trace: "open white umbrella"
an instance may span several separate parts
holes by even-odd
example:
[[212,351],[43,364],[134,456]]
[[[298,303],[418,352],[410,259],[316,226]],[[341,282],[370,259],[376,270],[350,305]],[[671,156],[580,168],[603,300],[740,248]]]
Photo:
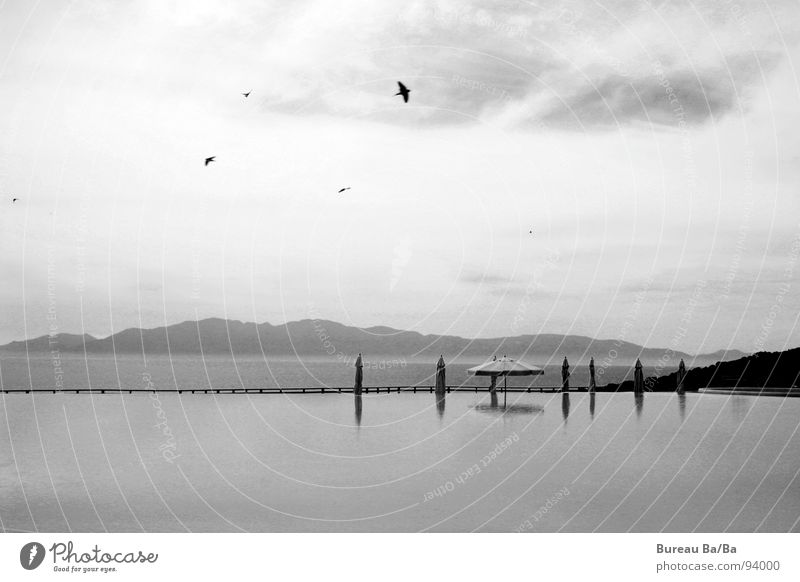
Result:
[[504,395],[507,390],[507,376],[523,376],[544,375],[544,370],[538,367],[529,365],[504,356],[502,358],[490,361],[475,367],[468,369],[468,373],[478,376],[490,376],[494,378],[501,375],[504,379]]

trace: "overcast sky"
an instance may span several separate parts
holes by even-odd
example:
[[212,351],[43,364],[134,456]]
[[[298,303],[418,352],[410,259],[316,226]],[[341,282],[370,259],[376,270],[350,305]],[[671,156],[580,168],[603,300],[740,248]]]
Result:
[[[130,326],[150,327],[208,316],[277,323],[316,316],[358,326],[384,325],[430,333],[485,337],[547,332],[580,334],[702,353],[730,346],[748,351],[799,345],[800,281],[800,59],[800,9],[796,1],[633,1],[531,2],[407,1],[289,2],[49,0],[0,0],[0,342],[40,335],[51,329],[104,336]],[[412,90],[409,104],[394,96],[400,79]]]

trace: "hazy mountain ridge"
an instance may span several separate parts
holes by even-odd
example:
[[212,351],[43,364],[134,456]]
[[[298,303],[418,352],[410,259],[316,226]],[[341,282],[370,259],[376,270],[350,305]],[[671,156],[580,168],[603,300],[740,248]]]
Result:
[[51,336],[49,335],[40,336],[26,341],[13,341],[5,345],[0,346],[0,350],[15,351],[48,352],[57,347],[61,351],[75,349],[79,351],[83,350],[84,342],[96,341],[96,338],[87,334],[82,335],[74,334],[62,333]]
[[[442,354],[449,358],[473,359],[480,362],[494,354],[515,357],[523,356],[532,361],[551,361],[566,356],[576,364],[593,356],[599,366],[604,360],[615,365],[627,365],[640,357],[645,364],[654,363],[665,355],[666,349],[642,347],[633,343],[616,340],[598,340],[583,336],[554,334],[524,335],[505,338],[488,338],[472,339],[455,336],[424,334],[381,326],[366,328],[351,327],[333,321],[308,319],[277,325],[211,318],[198,321],[188,321],[168,326],[149,329],[129,328],[105,338],[67,334],[43,336],[26,341],[15,341],[0,347],[5,352],[49,352],[56,349],[64,353],[118,354],[208,354],[325,357],[350,357],[362,351],[366,357],[380,355],[398,358],[437,357]],[[710,363],[738,358],[746,355],[737,349],[696,356],[680,352],[672,352],[670,362],[684,357],[686,363]]]

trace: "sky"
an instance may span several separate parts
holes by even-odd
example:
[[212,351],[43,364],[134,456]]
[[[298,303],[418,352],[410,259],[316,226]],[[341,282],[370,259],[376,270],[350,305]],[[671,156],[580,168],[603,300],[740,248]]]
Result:
[[[0,0],[0,343],[59,331],[105,336],[129,327],[154,327],[196,318],[217,317],[277,324],[308,318],[470,337],[547,333],[577,334],[699,353],[731,348],[750,352],[800,346],[800,133],[800,5],[793,1],[582,1],[578,2],[366,1],[221,2],[216,1]],[[411,89],[409,104],[396,95],[399,79]]]

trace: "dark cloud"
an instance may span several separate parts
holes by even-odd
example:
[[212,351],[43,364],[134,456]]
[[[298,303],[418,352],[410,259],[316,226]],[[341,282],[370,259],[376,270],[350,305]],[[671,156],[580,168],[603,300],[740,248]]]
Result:
[[461,274],[458,280],[462,283],[470,285],[479,285],[485,293],[493,297],[518,300],[522,298],[551,299],[571,299],[584,296],[584,292],[570,291],[559,289],[547,289],[533,281],[526,283],[501,275],[473,273]]
[[633,78],[612,73],[584,86],[558,96],[539,118],[547,124],[578,128],[613,127],[638,122],[677,126],[682,122],[691,125],[699,125],[733,111],[746,110],[746,100],[768,72],[773,69],[780,59],[780,55],[773,53],[729,57],[726,68],[718,67],[695,70],[683,69],[666,71],[662,65],[654,64],[652,74]]
[[[537,86],[537,77],[555,68],[555,63],[528,57],[523,67],[495,55],[461,48],[433,46],[405,47],[395,52],[390,51],[374,55],[374,68],[368,71],[346,67],[322,78],[300,79],[305,86],[298,96],[270,98],[262,102],[263,108],[290,113],[316,114],[327,113],[381,122],[432,126],[473,124],[494,111],[499,111],[511,103],[524,100]],[[410,102],[406,105],[395,94],[398,80],[402,80],[411,90]]]
[[[754,3],[739,11],[702,1],[699,6],[668,2],[642,10],[641,2],[622,0],[609,9],[582,2],[538,6],[503,0],[488,7],[476,2],[412,2],[399,11],[343,12],[341,21],[327,11],[313,19],[325,34],[309,35],[295,47],[299,58],[294,67],[291,51],[274,51],[286,78],[263,89],[263,107],[299,115],[318,114],[421,127],[495,122],[504,126],[539,128],[543,124],[555,127],[596,130],[637,123],[699,125],[742,107],[742,100],[765,83],[766,74],[774,68],[786,47],[774,39],[776,31],[763,8]],[[396,79],[413,89],[408,105],[394,97]],[[301,32],[309,18],[298,16],[295,24]]]
[[458,280],[463,283],[470,284],[480,284],[496,286],[499,285],[507,286],[512,284],[512,279],[504,276],[498,275],[484,274],[472,272],[473,273],[465,273],[460,275]]
[[[731,112],[746,111],[746,102],[782,57],[775,53],[730,56],[723,67],[667,69],[665,65],[656,65],[637,76],[626,76],[610,68],[590,80],[577,71],[571,76],[558,71],[557,61],[547,62],[539,58],[528,58],[521,67],[486,55],[441,48],[412,51],[417,68],[409,72],[405,65],[408,55],[385,55],[378,60],[386,75],[377,80],[355,70],[349,80],[340,75],[314,92],[327,97],[310,99],[306,97],[264,104],[269,109],[308,114],[331,113],[389,123],[432,125],[460,125],[476,123],[508,108],[522,108],[522,113],[514,117],[520,126],[549,126],[572,129],[610,129],[635,123],[677,126],[682,122],[695,127]],[[394,79],[401,79],[413,89],[409,106],[393,101]],[[543,103],[526,116],[523,110],[532,102]]]

